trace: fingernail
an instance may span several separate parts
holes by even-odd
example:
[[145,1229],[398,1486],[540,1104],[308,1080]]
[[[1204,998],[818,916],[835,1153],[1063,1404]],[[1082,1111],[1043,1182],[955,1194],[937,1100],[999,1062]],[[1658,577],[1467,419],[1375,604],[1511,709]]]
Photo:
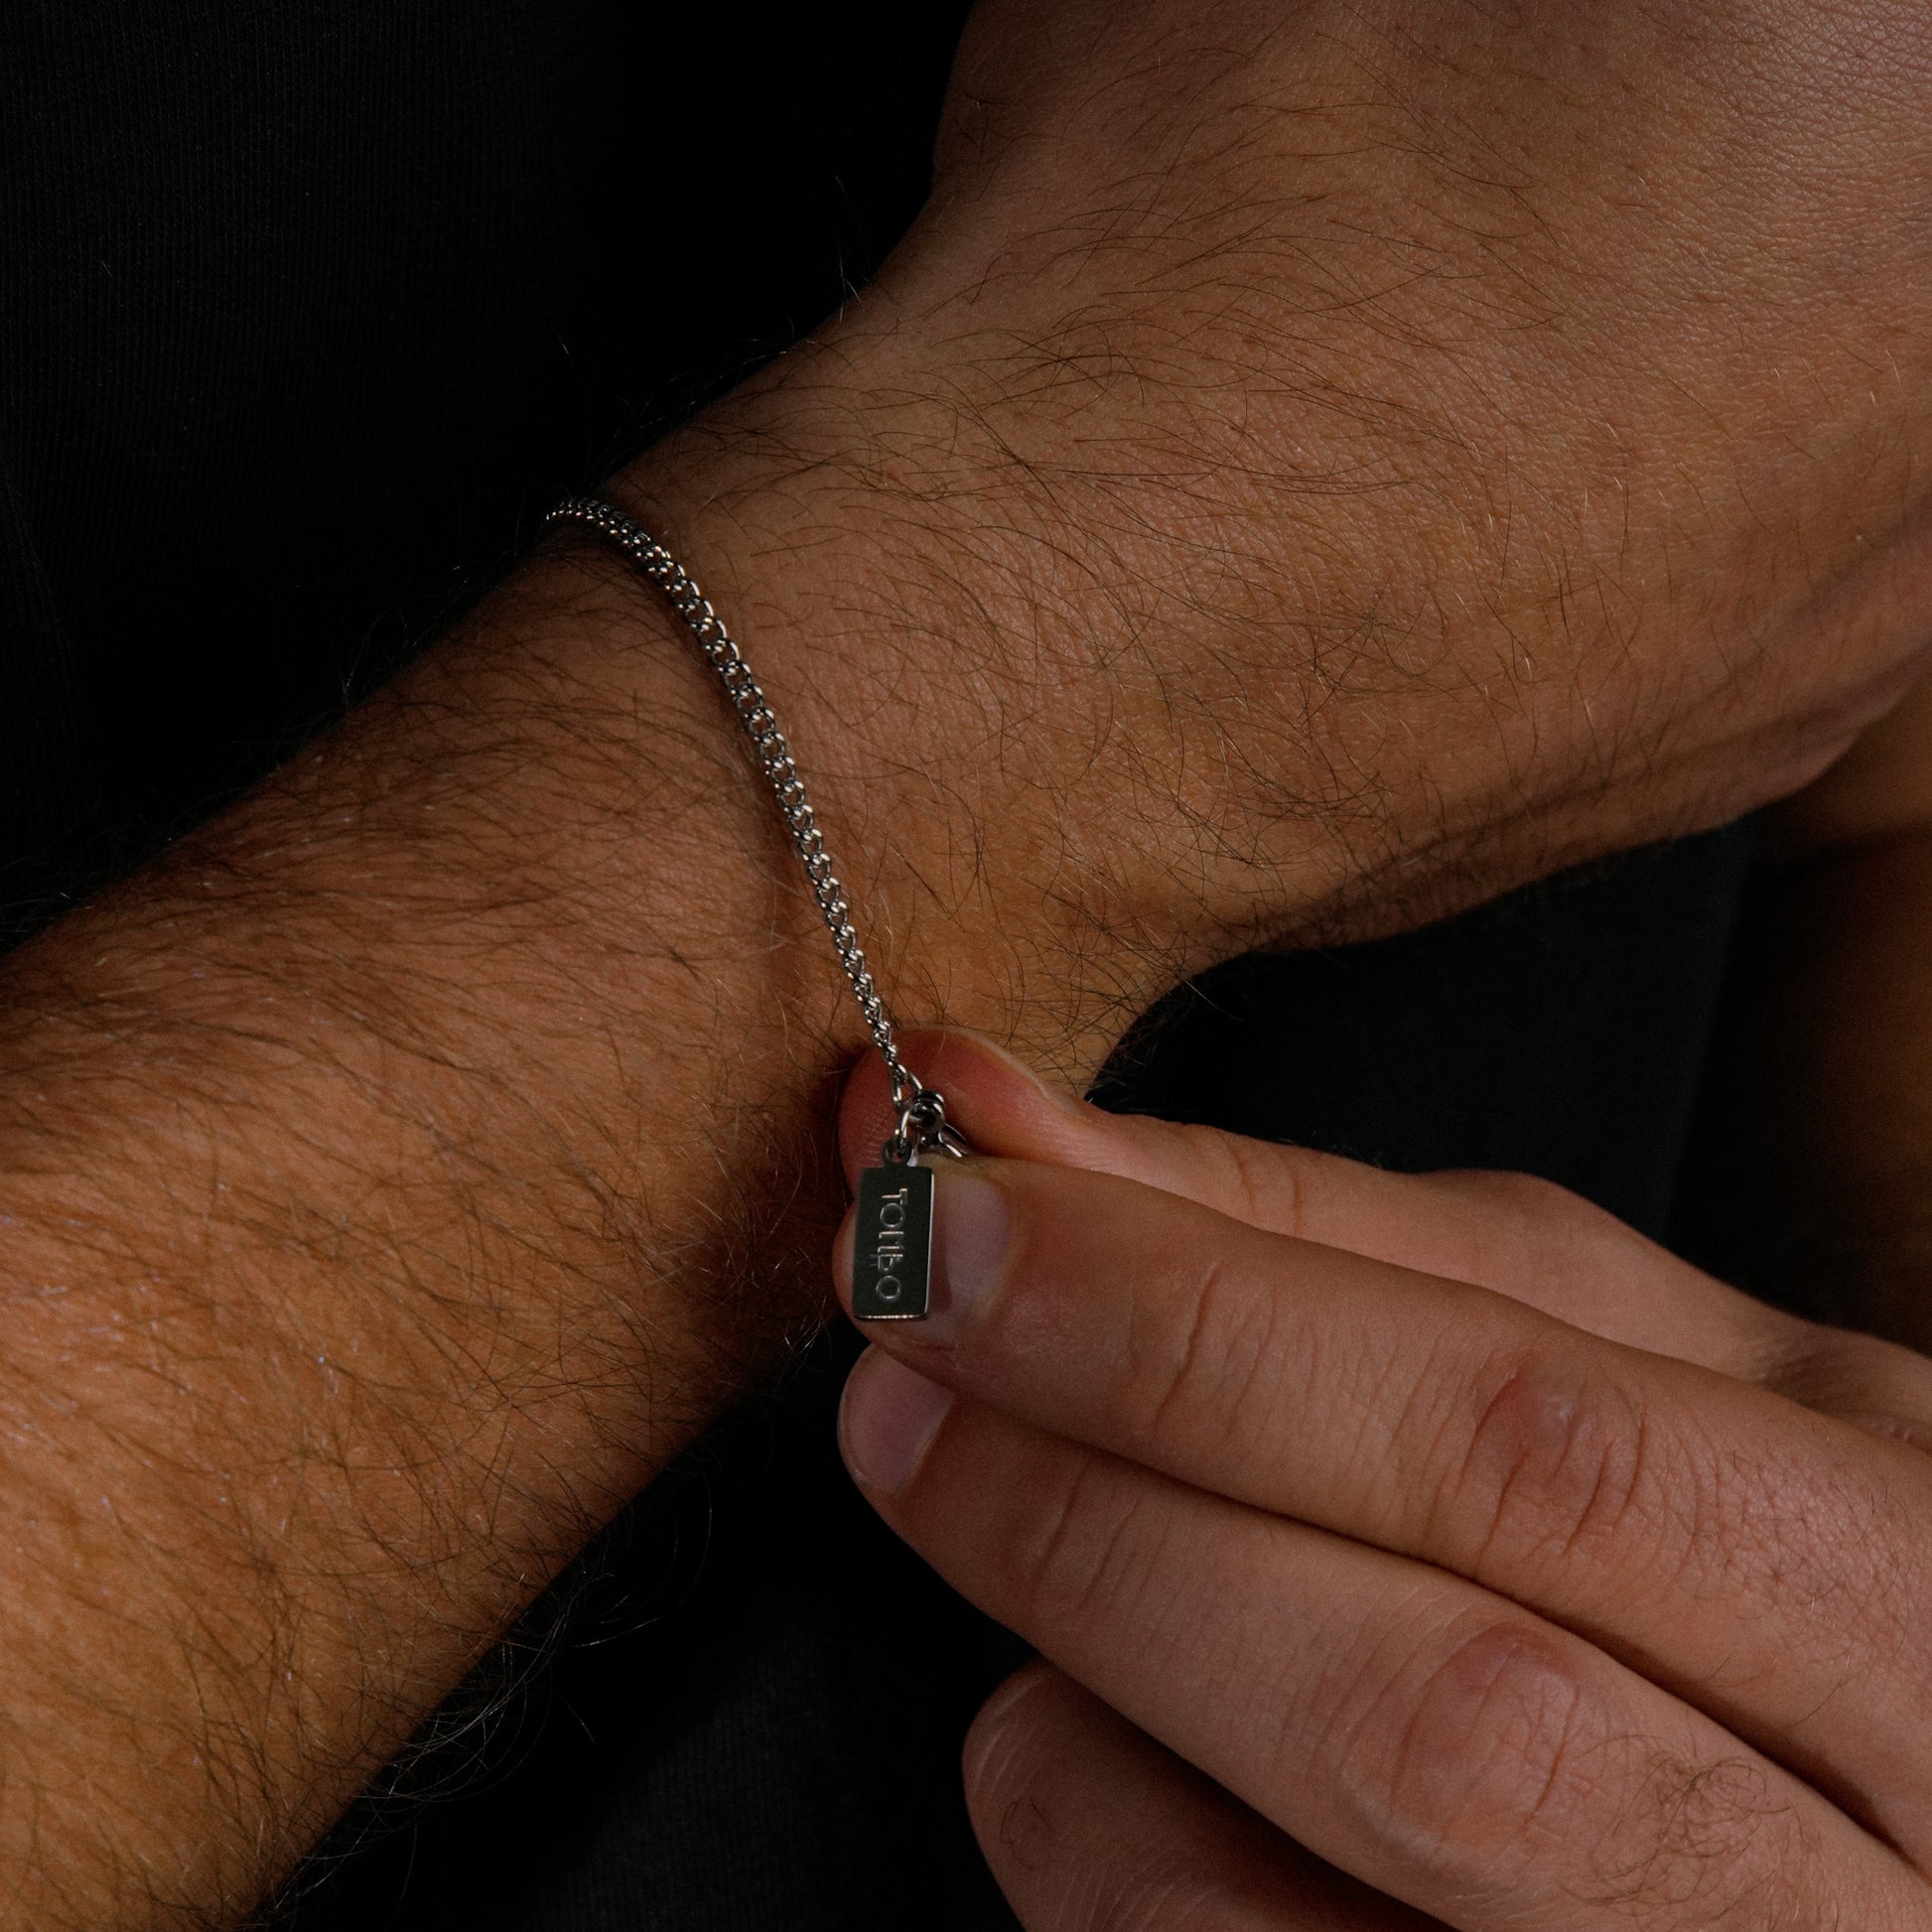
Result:
[[876,1346],[867,1351],[848,1378],[842,1402],[840,1432],[845,1458],[854,1475],[867,1486],[896,1495],[910,1481],[932,1437],[953,1402],[952,1392],[924,1377]]
[[946,1338],[978,1317],[1000,1285],[1010,1243],[1012,1214],[1006,1190],[970,1165],[942,1165],[935,1169],[934,1227],[935,1290],[928,1333],[934,1339]]

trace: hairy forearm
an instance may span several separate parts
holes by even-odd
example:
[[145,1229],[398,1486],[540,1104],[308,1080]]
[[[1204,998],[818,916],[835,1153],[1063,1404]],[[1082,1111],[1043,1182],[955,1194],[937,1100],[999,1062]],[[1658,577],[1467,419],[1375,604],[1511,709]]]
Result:
[[[155,869],[11,962],[0,1041],[0,1204],[8,1230],[0,1318],[8,1766],[0,1838],[11,1922],[109,1924],[242,1909],[581,1542],[812,1309],[836,1187],[820,1153],[831,1080],[859,1037],[821,930],[708,673],[647,591],[603,557],[572,547],[528,571],[345,730]],[[812,495],[813,537],[786,542],[749,499],[710,508],[657,489],[696,565],[714,563],[809,772],[886,983],[911,1006],[1003,1028],[1023,997],[1075,1072],[1106,1036],[1101,1008],[1159,973],[1091,942],[1085,1007],[1048,989],[1083,984],[1054,930],[1091,914],[1012,893],[1012,857],[989,858],[961,759],[938,765],[902,742],[921,680],[889,637],[860,653],[789,619],[783,599],[852,604],[866,565]]]
[[[1796,163],[1712,198],[1704,148],[1742,153],[1724,85],[1658,99],[1624,181],[1630,102],[1678,71],[1621,9],[1494,28],[1500,47],[1433,49],[1411,15],[1230,8],[1206,41],[1160,9],[1057,6],[1035,24],[1090,40],[1033,71],[1022,33],[986,31],[957,103],[937,207],[864,304],[618,485],[713,591],[790,728],[881,976],[902,1013],[979,1025],[1077,1079],[1142,1001],[1187,970],[1253,941],[1387,928],[1605,848],[1724,817],[1818,770],[1905,676],[1923,557],[1924,307],[1914,278],[1871,269],[1849,347],[1836,203],[1764,306],[1753,221],[1829,173]],[[805,1313],[835,1199],[821,1140],[830,1080],[861,1038],[793,866],[690,643],[613,561],[572,547],[525,573],[336,736],[159,867],[12,961],[0,1006],[0,1366],[10,1696],[0,1863],[19,1923],[108,1925],[230,1913],[274,1875],[577,1544]],[[1918,176],[1902,168],[1869,243],[1920,234]],[[1793,86],[1830,72],[1833,166],[1847,149],[1839,73],[1792,42]],[[1862,153],[1895,151],[1878,88],[1860,91]],[[1685,181],[1711,231],[1680,235],[1671,199]],[[1736,112],[1788,115],[1776,72]],[[1502,180],[1483,126],[1523,130]]]
[[[0,1313],[8,1778],[0,1809],[0,1865],[15,1923],[128,1925],[234,1917],[275,1877],[582,1541],[809,1311],[836,1195],[822,1142],[831,1080],[860,1037],[811,907],[707,673],[649,593],[607,558],[569,546],[523,574],[350,724],[160,866],[11,962],[0,1040],[0,1205],[9,1231]],[[1459,874],[1438,848],[1487,837],[1508,768],[1406,825],[1405,805],[1445,795],[1406,764],[1384,777],[1336,735],[1387,733],[1376,709],[1311,690],[1292,719],[1240,669],[1283,599],[1279,581],[1180,586],[1093,510],[958,401],[934,409],[863,335],[738,402],[619,485],[692,562],[743,635],[803,759],[884,982],[903,1012],[983,1026],[1077,1080],[1148,995],[1247,937],[1330,925],[1391,868],[1375,916],[1501,884],[1545,848]],[[1491,701],[1449,686],[1432,726],[1449,765],[1478,768],[1457,730]],[[1353,511],[1324,510],[1324,542],[1373,550]]]
[[641,603],[578,565],[557,565],[517,586],[344,733],[150,875],[34,947],[12,967],[0,1063],[5,1212],[4,1369],[8,1769],[0,1841],[14,1923],[141,1923],[148,1894],[188,1914],[243,1907],[603,1516],[663,1457],[774,1324],[752,1255],[781,1263],[771,1229],[811,1155],[813,1090],[837,1052],[825,977],[791,961],[792,921],[774,906],[765,830],[706,688]]
[[[650,591],[600,551],[559,542],[330,739],[137,879],[11,959],[0,1006],[0,1527],[7,1779],[0,1801],[0,1920],[36,1926],[220,1922],[245,1911],[597,1526],[813,1314],[839,1190],[825,1141],[834,1081],[863,1036],[792,857],[706,668]],[[1281,925],[1330,902],[1338,868],[1320,812],[1264,812],[1176,751],[1217,693],[1168,688],[1115,610],[1076,629],[1040,608],[1071,590],[1041,567],[1053,525],[984,443],[961,447],[957,411],[892,397],[878,375],[890,331],[799,359],[615,485],[689,558],[741,633],[800,756],[882,981],[902,1013],[982,1026],[1077,1081],[1146,998],[1251,930],[1258,898]]]

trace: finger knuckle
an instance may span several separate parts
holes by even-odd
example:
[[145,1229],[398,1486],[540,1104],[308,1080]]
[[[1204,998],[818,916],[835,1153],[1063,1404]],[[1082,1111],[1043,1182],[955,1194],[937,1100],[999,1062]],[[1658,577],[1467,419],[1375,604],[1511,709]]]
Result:
[[1643,1236],[1596,1204],[1542,1176],[1511,1171],[1451,1171],[1433,1177],[1478,1216],[1486,1252],[1510,1254],[1525,1277],[1533,1300],[1542,1301],[1560,1285],[1602,1275],[1606,1270],[1627,1271],[1639,1255],[1657,1252]]
[[1766,1331],[1764,1353],[1755,1366],[1755,1377],[1764,1387],[1806,1408],[1848,1420],[1872,1433],[1923,1450],[1932,1440],[1932,1366],[1922,1352],[1881,1338],[1788,1319],[1784,1325]]
[[1574,1643],[1528,1619],[1483,1612],[1383,1674],[1352,1720],[1343,1757],[1347,1785],[1371,1832],[1429,1886],[1451,1888],[1477,1919],[1516,1912],[1557,1872],[1570,1904],[1628,1914],[1634,1922],[1736,1927],[1813,1921],[1761,1917],[1767,1896],[1813,1899],[1818,1848],[1771,1767],[1742,1750],[1715,1759],[1619,1719]]
[[1289,1235],[1301,1235],[1306,1231],[1308,1211],[1306,1178],[1299,1151],[1253,1141],[1244,1136],[1222,1134],[1216,1136],[1226,1192],[1238,1217]]
[[1699,1476],[1639,1388],[1608,1365],[1562,1346],[1540,1343],[1513,1351],[1471,1382],[1463,1424],[1449,1439],[1449,1469],[1438,1492],[1447,1542],[1465,1551],[1473,1576],[1551,1570],[1640,1548],[1653,1563],[1684,1547],[1697,1534]]
[[1316,1158],[1302,1149],[1262,1142],[1197,1123],[1173,1123],[1149,1120],[1142,1124],[1166,1144],[1169,1170],[1180,1177],[1189,1195],[1236,1219],[1280,1233],[1302,1235],[1309,1212],[1309,1167]]
[[1508,1170],[1448,1170],[1430,1177],[1440,1184],[1480,1203],[1491,1215],[1503,1215],[1537,1225],[1575,1223],[1587,1220],[1600,1211],[1570,1190],[1539,1175]]
[[1279,1306],[1276,1296],[1224,1256],[1213,1256],[1178,1296],[1136,1308],[1123,1392],[1131,1440],[1143,1446],[1170,1442],[1177,1434],[1218,1443],[1238,1438],[1257,1404],[1276,1404],[1287,1356],[1276,1346]]
[[1161,1568],[1166,1519],[1150,1505],[1146,1485],[1121,1478],[1115,1464],[1097,1455],[1081,1455],[1035,1510],[1030,1531],[1014,1538],[1003,1553],[1007,1593],[1023,1631],[1068,1631],[1103,1618],[1111,1628],[1136,1628],[1151,1609],[1151,1587]]
[[1575,1745],[1583,1688],[1562,1641],[1522,1616],[1490,1614],[1429,1636],[1392,1666],[1386,1656],[1371,1662],[1369,1678],[1340,1714],[1340,1752],[1347,1786],[1375,1835],[1432,1872],[1480,1868],[1540,1825],[1558,1793],[1571,1798],[1580,1775]]
[[[1567,1601],[1586,1579],[1598,1606],[1659,1598],[1725,1604],[1731,1627],[1779,1630],[1778,1668],[1815,1688],[1822,1675],[1848,1684],[1876,1655],[1894,1672],[1909,1664],[1920,1682],[1932,1673],[1932,1656],[1917,1615],[1927,1582],[1910,1508],[1863,1467],[1814,1440],[1767,1428],[1747,1441],[1713,1432],[1669,1393],[1626,1373],[1616,1359],[1580,1350],[1566,1337],[1516,1348],[1467,1381],[1458,1417],[1439,1435],[1440,1473],[1431,1485],[1431,1536],[1471,1579],[1520,1591],[1556,1589]],[[1734,1689],[1764,1646],[1725,1644],[1716,1669]]]

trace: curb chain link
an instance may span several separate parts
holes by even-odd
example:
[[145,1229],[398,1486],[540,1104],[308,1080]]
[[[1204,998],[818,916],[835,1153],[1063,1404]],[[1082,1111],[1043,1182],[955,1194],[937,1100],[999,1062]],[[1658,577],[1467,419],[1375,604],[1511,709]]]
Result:
[[721,684],[774,799],[868,1030],[888,1069],[898,1123],[886,1148],[888,1160],[908,1161],[921,1151],[963,1152],[957,1133],[946,1124],[943,1097],[919,1084],[899,1054],[894,1023],[867,963],[851,913],[790,748],[748,661],[696,581],[654,537],[608,502],[572,497],[558,504],[545,518],[545,527],[566,522],[584,526],[618,547],[660,592],[693,636]]

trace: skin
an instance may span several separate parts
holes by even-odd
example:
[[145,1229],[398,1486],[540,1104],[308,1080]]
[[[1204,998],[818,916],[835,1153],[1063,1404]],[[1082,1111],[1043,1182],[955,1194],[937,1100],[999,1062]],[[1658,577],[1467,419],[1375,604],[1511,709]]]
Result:
[[[841,1424],[847,1461],[876,1507],[943,1576],[1042,1653],[982,1713],[966,1748],[968,1794],[982,1846],[1029,1932],[1463,1928],[1926,1927],[1932,1924],[1932,1761],[1922,1720],[1932,1666],[1919,1615],[1932,1574],[1932,1364],[1915,1351],[1772,1311],[1690,1267],[1560,1189],[1516,1175],[1394,1176],[1333,1158],[1086,1109],[968,1040],[937,1047],[956,1110],[991,1158],[939,1172],[937,1312],[926,1324],[883,1324],[848,1385]],[[882,1111],[867,1079],[848,1103],[855,1154]]]
[[[986,1853],[1030,1932],[1411,1925],[1391,1900],[1452,1927],[1932,1925],[1932,1763],[1922,1722],[1932,1658],[1916,1629],[1932,1546],[1932,1366],[1909,1349],[1800,1321],[1725,1288],[1553,1186],[1496,1173],[1406,1177],[1203,1130],[1098,1116],[969,1043],[950,1044],[947,1088],[990,1160],[940,1172],[938,1315],[923,1325],[881,1325],[843,1401],[845,1458],[881,1513],[959,1589],[1038,1647],[1044,1660],[992,1700],[966,1747],[967,1790]],[[878,1114],[866,1090],[851,1102],[858,1145]]]
[[[896,1004],[982,1028],[1078,1083],[1131,1015],[1176,977],[1255,940],[1384,930],[1584,855],[1717,819],[1804,783],[1894,699],[1921,657],[1932,288],[1922,217],[1932,27],[1909,6],[1308,7],[996,4],[974,20],[946,115],[933,204],[876,288],[816,339],[611,485],[694,568],[742,635],[795,743]],[[838,1208],[829,1083],[858,1040],[824,943],[690,644],[610,561],[567,546],[538,559],[345,728],[153,869],[9,960],[0,992],[0,1921],[112,1928],[234,1923],[618,1503],[814,1316],[813,1266]]]

